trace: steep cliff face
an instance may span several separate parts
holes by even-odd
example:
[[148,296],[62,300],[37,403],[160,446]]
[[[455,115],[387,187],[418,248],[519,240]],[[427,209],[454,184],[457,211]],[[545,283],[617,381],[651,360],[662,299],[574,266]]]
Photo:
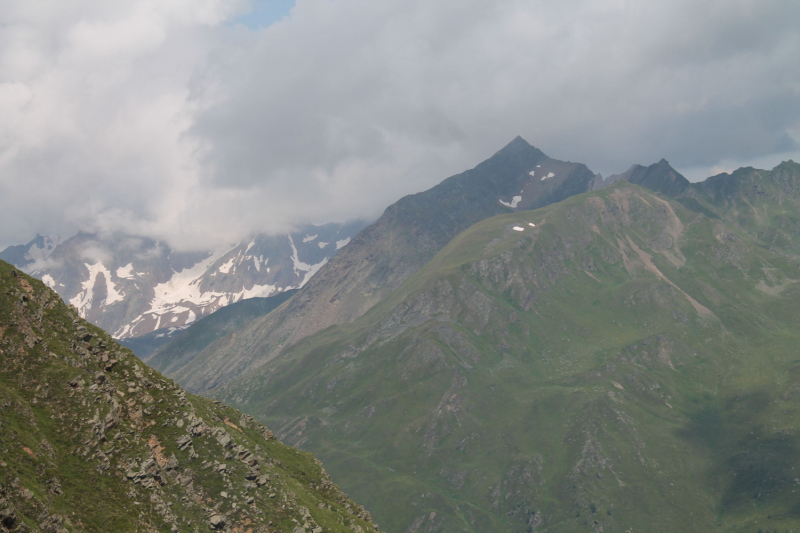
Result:
[[540,207],[589,190],[595,177],[584,165],[553,160],[518,137],[489,159],[473,169],[449,178],[430,190],[403,198],[389,207],[376,223],[366,228],[335,257],[330,261],[284,306],[232,335],[220,339],[170,374],[191,390],[203,391],[266,362],[287,346],[329,326],[353,321],[381,301],[424,265],[455,236],[475,223],[495,215]]
[[145,365],[101,330],[84,321],[53,292],[38,281],[0,261],[0,497],[0,531],[70,532],[75,531],[247,531],[362,532],[377,531],[368,512],[351,501],[331,480],[314,457],[281,444],[266,427],[249,416],[217,402],[193,396]]
[[798,529],[795,471],[799,470],[800,375],[797,371],[800,311],[800,259],[777,250],[769,250],[735,223],[706,215],[646,189],[623,182],[537,210],[492,217],[460,234],[425,266],[358,320],[311,335],[259,368],[209,392],[268,422],[281,439],[322,456],[330,470],[392,531],[653,531],[744,531]]

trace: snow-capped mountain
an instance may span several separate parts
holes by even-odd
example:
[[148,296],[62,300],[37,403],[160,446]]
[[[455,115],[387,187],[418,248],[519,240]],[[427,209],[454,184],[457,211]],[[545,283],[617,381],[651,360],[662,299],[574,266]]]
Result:
[[316,271],[365,226],[365,221],[342,224],[310,225],[285,235],[260,235],[231,247],[201,252],[181,252],[173,250],[166,244],[149,238],[126,235],[103,236],[81,233],[62,242],[38,235],[29,244],[9,247],[0,253],[0,258],[39,278],[77,308],[81,316],[112,333],[114,337],[121,339],[143,335],[162,328],[178,328],[231,303],[254,297],[265,297],[304,285]]

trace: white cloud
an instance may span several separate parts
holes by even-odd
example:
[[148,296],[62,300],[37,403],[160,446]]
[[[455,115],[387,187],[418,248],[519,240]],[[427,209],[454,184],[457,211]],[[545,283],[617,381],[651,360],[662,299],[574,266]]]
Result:
[[797,154],[800,123],[799,3],[747,0],[731,2],[576,0],[553,2],[522,0],[401,0],[299,0],[287,18],[258,31],[233,23],[246,6],[220,0],[134,0],[129,2],[12,0],[0,16],[0,244],[24,243],[35,231],[68,234],[76,229],[122,231],[167,239],[179,247],[202,247],[235,240],[253,231],[283,231],[295,222],[379,215],[387,204],[480,162],[519,134],[553,157],[584,162],[605,174],[622,171],[635,162],[649,164],[665,156],[674,166],[700,173],[735,162],[766,161]]

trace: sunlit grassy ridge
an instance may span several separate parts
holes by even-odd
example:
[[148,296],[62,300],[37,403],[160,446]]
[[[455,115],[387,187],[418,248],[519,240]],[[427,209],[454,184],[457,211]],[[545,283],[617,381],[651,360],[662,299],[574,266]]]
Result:
[[[290,348],[273,362],[213,392],[269,423],[286,441],[316,453],[346,490],[365,503],[388,531],[723,531],[794,530],[800,528],[798,435],[800,386],[800,298],[800,261],[791,254],[793,239],[765,243],[759,229],[772,223],[765,219],[732,221],[730,204],[698,189],[679,203],[626,182],[534,211],[497,216],[470,227],[397,290],[354,323],[330,328]],[[796,205],[780,216],[791,220]]]

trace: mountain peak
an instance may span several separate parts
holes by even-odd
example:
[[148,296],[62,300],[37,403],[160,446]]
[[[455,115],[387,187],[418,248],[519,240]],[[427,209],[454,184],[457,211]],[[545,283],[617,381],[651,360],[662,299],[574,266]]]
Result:
[[662,158],[658,163],[646,167],[639,165],[635,165],[625,174],[628,174],[627,180],[631,183],[643,186],[651,190],[673,197],[681,194],[684,190],[690,186],[690,182],[683,176],[673,168],[669,164],[666,159]]
[[506,156],[517,157],[521,155],[525,155],[527,156],[534,155],[539,159],[548,158],[545,154],[535,147],[531,145],[519,135],[497,152],[493,156]]

